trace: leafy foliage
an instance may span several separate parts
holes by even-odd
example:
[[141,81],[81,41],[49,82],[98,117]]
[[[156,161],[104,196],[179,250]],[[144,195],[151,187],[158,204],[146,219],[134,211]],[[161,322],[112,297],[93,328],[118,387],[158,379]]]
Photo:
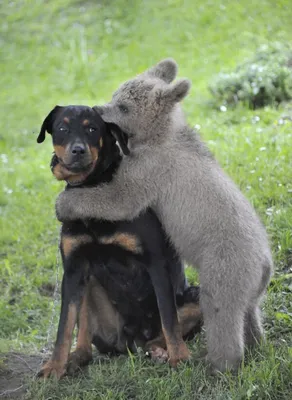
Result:
[[292,49],[287,45],[277,43],[272,45],[264,45],[259,48],[253,57],[238,66],[234,72],[224,73],[220,73],[209,86],[211,92],[218,104],[231,104],[235,105],[239,102],[243,102],[253,109],[269,105],[273,106],[283,101],[287,101],[292,99]]

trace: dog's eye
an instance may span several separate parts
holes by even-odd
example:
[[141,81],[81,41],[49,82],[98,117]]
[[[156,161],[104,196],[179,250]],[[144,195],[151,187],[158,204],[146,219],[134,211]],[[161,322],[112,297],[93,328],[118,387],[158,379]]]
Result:
[[89,132],[92,133],[96,131],[96,128],[92,127],[89,127]]
[[121,112],[126,114],[126,112],[127,114],[129,110],[127,106],[123,104],[120,104],[118,107]]
[[63,132],[67,131],[68,129],[65,127],[60,127],[59,130]]

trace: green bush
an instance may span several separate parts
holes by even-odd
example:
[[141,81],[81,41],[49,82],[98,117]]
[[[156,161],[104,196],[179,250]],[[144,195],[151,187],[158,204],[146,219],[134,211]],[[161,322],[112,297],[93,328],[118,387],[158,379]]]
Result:
[[240,102],[253,109],[269,105],[274,106],[283,101],[287,101],[292,99],[292,49],[287,45],[277,43],[272,45],[265,45],[259,48],[253,57],[237,67],[234,72],[226,73],[220,73],[208,87],[215,99],[216,105],[235,105]]

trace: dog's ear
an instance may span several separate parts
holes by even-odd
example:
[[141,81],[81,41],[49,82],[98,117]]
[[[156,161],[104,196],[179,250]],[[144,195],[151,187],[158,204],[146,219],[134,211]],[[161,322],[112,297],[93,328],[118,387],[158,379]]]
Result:
[[[107,128],[112,136],[113,136],[118,143],[120,147],[125,155],[129,155],[130,151],[127,144],[128,144],[128,138],[127,136],[116,124],[112,123],[106,123]],[[93,109],[100,117],[102,114],[102,110],[101,112],[102,107],[94,106]]]
[[63,107],[57,105],[54,108],[47,116],[44,120],[42,124],[40,132],[38,137],[37,140],[38,143],[42,143],[45,139],[46,130],[48,133],[52,133],[52,129],[53,123],[55,119],[57,114]]
[[111,133],[118,142],[120,147],[125,155],[129,155],[130,153],[130,151],[128,147],[128,138],[126,134],[115,124],[111,123],[109,123],[107,124]]

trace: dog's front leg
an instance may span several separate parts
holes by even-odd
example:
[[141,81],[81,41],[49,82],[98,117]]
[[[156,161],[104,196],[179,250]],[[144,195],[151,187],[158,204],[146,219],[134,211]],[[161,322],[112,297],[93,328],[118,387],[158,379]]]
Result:
[[66,366],[71,346],[73,332],[77,319],[77,311],[78,305],[75,301],[71,299],[68,278],[65,274],[62,283],[62,296],[61,313],[59,321],[57,336],[52,356],[42,367],[38,374],[38,377],[47,378],[54,375],[59,380],[66,372]]
[[67,369],[67,374],[72,375],[79,371],[81,367],[88,365],[92,360],[92,345],[91,347],[93,333],[90,325],[90,321],[89,298],[88,300],[89,292],[88,284],[85,289],[84,294],[81,301],[79,314],[78,319],[78,329],[77,342],[76,349],[69,355]]
[[73,243],[77,244],[76,238],[62,237],[61,246],[64,268],[64,274],[62,282],[62,297],[61,310],[56,341],[52,356],[43,366],[37,376],[47,378],[54,375],[59,380],[64,374],[65,376],[68,358],[71,347],[73,332],[76,324],[80,306],[82,307],[86,282],[85,281],[85,262],[84,257],[79,257],[73,250]]
[[[190,357],[189,351],[182,337],[182,331],[178,319],[176,304],[175,295],[169,274],[164,262],[153,262],[152,266],[148,270],[153,284],[157,299],[160,315],[163,333],[167,351],[169,363],[172,367],[176,367],[180,361],[188,360]],[[153,358],[165,358],[165,353],[161,347],[164,341],[159,338],[159,340],[154,340],[147,343],[146,350],[148,350]]]

